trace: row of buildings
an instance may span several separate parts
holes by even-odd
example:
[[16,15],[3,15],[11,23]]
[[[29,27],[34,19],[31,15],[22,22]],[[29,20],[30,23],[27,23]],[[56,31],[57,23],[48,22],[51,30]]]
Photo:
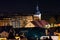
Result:
[[35,14],[34,15],[26,16],[15,16],[11,18],[3,18],[3,20],[0,20],[0,26],[8,26],[9,25],[14,27],[15,28],[25,27],[28,26],[27,24],[29,24],[29,26],[33,27],[34,26],[29,23],[32,21],[37,20],[41,20],[41,13],[40,13],[38,5],[37,5]]
[[[44,26],[47,26],[47,27],[49,26],[50,27],[50,26],[53,26],[53,21],[55,21],[54,18],[51,18],[50,21],[48,23],[47,20],[45,21],[45,20],[42,20],[42,17],[43,17],[39,9],[38,5],[36,6],[36,11],[35,11],[35,14],[32,15],[28,15],[28,16],[13,16],[13,17],[10,17],[8,18],[6,17],[1,20],[0,20],[0,26],[13,26],[13,28],[25,28],[25,27],[44,27]],[[51,25],[49,24],[50,21],[52,22]],[[53,19],[51,20],[51,19]],[[47,25],[49,25],[47,26]],[[56,26],[56,25],[55,25]]]

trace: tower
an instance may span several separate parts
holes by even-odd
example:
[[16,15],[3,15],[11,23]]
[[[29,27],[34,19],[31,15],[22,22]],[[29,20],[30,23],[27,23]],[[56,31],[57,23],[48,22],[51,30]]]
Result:
[[34,15],[35,19],[41,20],[41,14],[39,10],[38,4],[37,3],[36,10],[36,11]]

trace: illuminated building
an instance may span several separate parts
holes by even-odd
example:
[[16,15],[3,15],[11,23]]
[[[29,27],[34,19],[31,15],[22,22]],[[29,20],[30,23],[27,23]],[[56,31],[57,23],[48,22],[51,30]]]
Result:
[[35,27],[35,25],[31,22],[30,22],[26,25],[25,26],[26,28]]
[[40,13],[38,5],[36,7],[36,13],[34,15],[34,20],[41,20],[41,13]]
[[6,37],[7,38],[9,34],[8,32],[4,31],[1,33],[0,32],[0,36],[3,38]]
[[49,23],[44,20],[40,20],[42,21],[34,20],[36,21],[32,21],[28,23],[25,27],[40,27],[45,28],[45,25],[49,25],[47,24]]
[[33,16],[21,16],[20,21],[20,28],[25,27],[25,25],[32,21],[33,21]]
[[17,17],[16,17],[11,20],[13,28],[19,28],[20,26],[20,19]]
[[[33,22],[38,21],[42,20],[41,19],[41,13],[40,13],[38,5],[36,7],[36,11],[34,15],[33,14]],[[36,27],[37,24],[33,23],[32,22],[32,21],[29,21],[28,24],[25,25],[25,27]],[[40,25],[41,26],[39,22],[38,25]]]
[[1,20],[0,21],[0,26],[13,26],[13,28],[18,28],[25,27],[25,25],[31,21],[33,21],[33,16],[15,16],[11,18],[4,18]]
[[11,23],[11,19],[9,18],[3,18],[3,20],[0,20],[0,26],[6,26],[13,25]]
[[40,13],[38,5],[36,7],[36,11],[34,15],[24,16],[16,16],[9,18],[3,18],[3,20],[0,20],[0,26],[5,26],[9,25],[14,27],[12,28],[23,28],[27,26],[28,25],[32,26],[30,27],[34,26],[29,24],[32,22],[30,21],[38,20],[36,21],[41,20],[41,13]]

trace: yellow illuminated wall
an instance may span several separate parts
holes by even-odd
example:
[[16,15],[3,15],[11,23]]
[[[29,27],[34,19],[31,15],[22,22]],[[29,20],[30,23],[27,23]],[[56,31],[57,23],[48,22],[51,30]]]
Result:
[[[5,26],[9,25],[13,26],[14,25],[17,27],[18,25],[17,24],[21,24],[20,25],[19,27],[22,27],[20,28],[30,25],[30,22],[35,20],[39,20],[39,18],[35,16],[14,16],[16,17],[8,18],[3,18],[3,20],[0,20],[0,26]],[[14,24],[13,23],[13,22],[17,22],[16,24],[17,25]],[[18,21],[20,22],[18,23],[17,20]],[[28,23],[29,23],[29,24],[28,25]]]
[[9,20],[0,20],[0,26],[4,26],[11,25],[11,21]]
[[20,27],[24,27],[31,21],[33,21],[33,16],[21,16],[20,23]]
[[35,25],[34,24],[30,22],[31,23],[29,23],[24,27],[26,28],[35,27]]

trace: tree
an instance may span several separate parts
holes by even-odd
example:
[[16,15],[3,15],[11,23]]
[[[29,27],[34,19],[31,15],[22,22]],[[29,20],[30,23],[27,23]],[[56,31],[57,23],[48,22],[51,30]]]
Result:
[[57,21],[59,24],[60,22],[60,16],[58,16]]
[[50,25],[52,23],[56,23],[56,21],[54,17],[51,17],[49,20]]

